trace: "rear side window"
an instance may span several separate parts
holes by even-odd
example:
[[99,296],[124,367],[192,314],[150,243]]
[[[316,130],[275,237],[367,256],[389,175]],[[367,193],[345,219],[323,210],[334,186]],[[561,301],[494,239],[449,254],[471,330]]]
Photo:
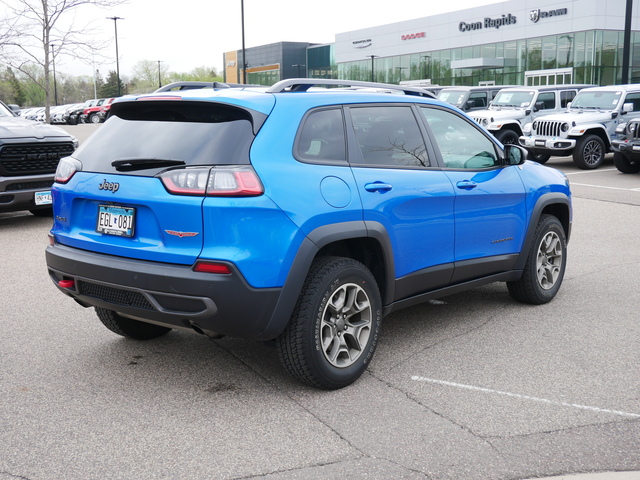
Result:
[[296,157],[303,161],[336,160],[346,161],[346,154],[344,125],[342,113],[341,109],[333,108],[335,109],[318,110],[311,113],[307,116],[302,125],[296,144]]
[[[72,155],[83,163],[83,170],[106,173],[115,172],[112,162],[119,160],[172,160],[184,162],[185,166],[204,165],[236,165],[249,164],[249,150],[254,137],[255,113],[235,107],[208,102],[197,102],[165,100],[129,102],[125,104],[113,103],[111,116],[98,131]],[[152,169],[130,173],[137,175],[153,175],[158,171]]]
[[358,143],[364,164],[375,166],[410,167],[429,167],[430,163],[423,138],[416,119],[410,106],[374,106],[370,107],[354,107],[350,109]]

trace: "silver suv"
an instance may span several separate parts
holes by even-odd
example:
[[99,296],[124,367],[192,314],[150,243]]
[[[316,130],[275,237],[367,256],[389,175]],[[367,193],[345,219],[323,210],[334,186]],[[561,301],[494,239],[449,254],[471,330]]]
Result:
[[575,85],[527,86],[502,89],[496,96],[488,109],[476,111],[471,114],[474,120],[487,129],[503,144],[518,144],[518,139],[523,133],[523,126],[540,116],[563,111],[581,89],[590,85]]
[[617,138],[616,129],[618,125],[640,116],[640,84],[632,85],[616,85],[584,89],[578,94],[564,113],[553,115],[547,115],[525,126],[523,134],[519,139],[520,144],[526,148],[534,159],[543,163],[551,156],[566,156],[573,155],[573,161],[580,169],[596,169],[603,163],[605,154],[611,151],[611,141]]
[[514,85],[491,85],[489,86],[459,86],[443,88],[438,94],[438,99],[451,104],[466,112],[486,109],[501,89],[511,87]]

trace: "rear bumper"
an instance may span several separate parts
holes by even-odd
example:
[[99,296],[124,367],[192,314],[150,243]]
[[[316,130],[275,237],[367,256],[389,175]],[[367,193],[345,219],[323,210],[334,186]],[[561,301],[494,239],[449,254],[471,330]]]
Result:
[[[129,259],[80,250],[57,244],[46,248],[46,260],[50,277],[60,291],[73,298],[85,307],[97,306],[116,311],[122,315],[172,328],[190,328],[208,335],[227,335],[244,338],[267,339],[261,337],[271,318],[280,294],[280,288],[256,289],[249,286],[234,266],[230,265],[233,274],[223,275],[195,272],[188,266],[161,263]],[[60,280],[71,280],[67,287],[59,285]]]

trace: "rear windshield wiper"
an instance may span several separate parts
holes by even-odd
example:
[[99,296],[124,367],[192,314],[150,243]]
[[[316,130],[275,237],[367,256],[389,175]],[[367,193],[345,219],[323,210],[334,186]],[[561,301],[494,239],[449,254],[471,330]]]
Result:
[[121,159],[113,161],[111,164],[117,171],[131,171],[149,169],[165,167],[185,165],[186,163],[181,160],[158,159],[136,158],[131,159]]

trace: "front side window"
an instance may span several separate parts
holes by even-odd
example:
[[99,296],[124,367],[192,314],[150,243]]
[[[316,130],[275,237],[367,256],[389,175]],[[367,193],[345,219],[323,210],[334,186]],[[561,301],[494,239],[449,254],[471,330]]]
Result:
[[568,103],[572,102],[573,98],[575,98],[576,94],[576,90],[570,90],[568,91],[562,91],[560,92],[561,100],[561,108],[566,108],[568,104]]
[[422,107],[421,111],[432,133],[436,144],[440,151],[445,166],[449,168],[468,169],[490,168],[500,165],[494,143],[478,129],[473,125],[461,117],[451,112],[436,108]]
[[555,92],[544,92],[540,93],[536,101],[536,105],[542,104],[541,109],[555,109]]
[[416,119],[410,106],[374,106],[372,107],[355,107],[350,109],[357,140],[362,156],[363,163],[368,165],[402,167],[426,167],[430,166],[425,144]]
[[485,108],[487,105],[487,92],[474,92],[470,94],[469,99],[470,104],[469,105],[470,108]]

